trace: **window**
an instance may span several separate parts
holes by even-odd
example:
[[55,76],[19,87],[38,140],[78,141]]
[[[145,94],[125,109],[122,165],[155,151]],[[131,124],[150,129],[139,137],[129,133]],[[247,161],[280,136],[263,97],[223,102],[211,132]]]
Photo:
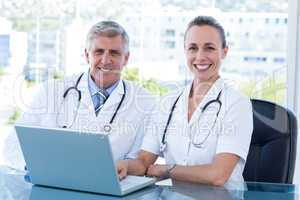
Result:
[[0,35],[0,67],[8,66],[9,62],[10,52],[10,36],[5,34],[6,35]]
[[170,49],[174,49],[175,47],[175,42],[173,41],[165,41],[165,46],[164,44],[165,48]]
[[165,36],[169,36],[174,37],[175,35],[175,30],[169,29],[168,28],[165,32]]
[[285,58],[279,57],[275,57],[273,60],[274,63],[284,63],[285,62]]
[[[0,113],[7,113],[2,125],[15,120],[19,114],[19,110],[14,102],[10,82],[18,76],[24,76],[30,86],[39,80],[38,75],[34,70],[38,68],[43,70],[51,68],[53,73],[41,73],[43,77],[49,74],[56,77],[64,73],[69,76],[87,67],[83,56],[84,42],[87,29],[96,21],[100,19],[110,19],[115,20],[122,24],[129,33],[131,56],[128,66],[129,69],[138,68],[136,75],[148,80],[155,80],[157,85],[163,82],[168,85],[170,90],[177,84],[185,85],[191,77],[185,62],[183,51],[183,38],[185,29],[189,21],[200,13],[214,16],[224,27],[229,47],[229,53],[222,66],[222,75],[239,82],[238,86],[247,96],[270,100],[285,106],[297,101],[287,94],[287,85],[295,85],[296,81],[287,80],[287,66],[296,66],[299,52],[286,53],[297,48],[287,48],[288,38],[294,38],[290,45],[296,45],[297,37],[289,37],[292,32],[296,34],[298,29],[288,30],[289,23],[295,23],[295,18],[299,17],[299,13],[291,18],[288,14],[288,9],[294,9],[297,0],[276,0],[266,3],[257,0],[249,1],[238,1],[230,0],[222,1],[204,0],[185,1],[167,0],[111,0],[95,1],[73,0],[57,1],[45,0],[36,5],[32,5],[31,1],[19,0],[2,0],[0,6],[0,78],[10,78],[11,81],[0,82],[1,86],[0,94],[7,96],[8,100],[5,105],[0,105]],[[286,55],[292,55],[292,53],[298,54],[294,59],[294,63],[290,64]],[[294,69],[288,74],[296,74],[298,70]],[[266,88],[270,91],[267,95],[262,91]],[[28,93],[32,92],[32,87],[27,87]],[[293,3],[292,7],[288,7],[288,3]],[[6,136],[0,133],[0,139]],[[151,66],[151,74],[148,66]]]
[[266,24],[269,24],[269,18],[266,18],[265,21]]

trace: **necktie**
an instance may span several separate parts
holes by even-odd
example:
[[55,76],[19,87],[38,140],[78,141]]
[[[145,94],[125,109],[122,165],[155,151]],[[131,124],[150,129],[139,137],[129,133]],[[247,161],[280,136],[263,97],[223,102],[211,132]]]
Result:
[[94,104],[95,108],[95,111],[96,117],[103,106],[105,102],[109,96],[109,94],[103,89],[101,89],[96,93],[94,95],[96,99],[95,106]]

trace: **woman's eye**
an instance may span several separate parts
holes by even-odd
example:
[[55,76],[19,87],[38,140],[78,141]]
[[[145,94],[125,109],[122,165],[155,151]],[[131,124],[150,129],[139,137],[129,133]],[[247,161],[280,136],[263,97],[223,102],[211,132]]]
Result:
[[215,48],[213,47],[207,47],[208,50],[215,50]]

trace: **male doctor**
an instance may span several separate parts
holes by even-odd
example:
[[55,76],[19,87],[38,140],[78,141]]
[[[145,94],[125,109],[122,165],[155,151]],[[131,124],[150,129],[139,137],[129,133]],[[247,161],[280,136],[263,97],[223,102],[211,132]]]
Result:
[[120,79],[121,73],[129,58],[129,39],[125,30],[118,23],[111,21],[103,21],[95,24],[89,31],[87,35],[85,52],[84,52],[86,60],[89,66],[88,70],[75,76],[59,81],[49,81],[44,84],[36,95],[31,105],[18,122],[20,124],[46,127],[65,128],[103,133],[107,133],[111,142],[113,155],[115,160],[135,158],[141,144],[148,117],[155,103],[155,98],[142,88],[130,82]]

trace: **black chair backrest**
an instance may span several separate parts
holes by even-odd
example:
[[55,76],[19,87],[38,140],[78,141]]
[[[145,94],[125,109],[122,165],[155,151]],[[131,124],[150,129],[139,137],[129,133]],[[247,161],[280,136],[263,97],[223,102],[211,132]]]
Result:
[[297,135],[297,120],[294,114],[287,109],[274,103],[262,100],[251,99],[253,114],[253,122],[254,127],[248,156],[243,174],[245,181],[269,182],[280,183],[292,183],[293,181],[296,155]]

